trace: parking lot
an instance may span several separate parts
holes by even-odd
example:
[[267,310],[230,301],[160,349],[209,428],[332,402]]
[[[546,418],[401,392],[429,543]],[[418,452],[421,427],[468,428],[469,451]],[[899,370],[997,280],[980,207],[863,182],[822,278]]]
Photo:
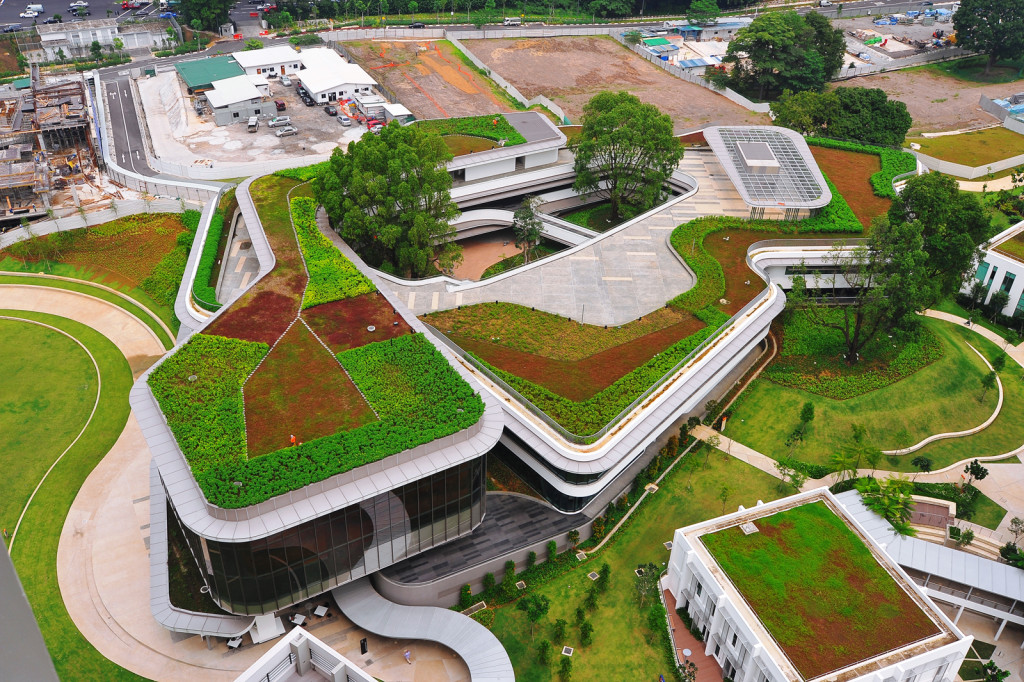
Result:
[[[210,113],[199,117],[187,97],[172,105],[169,113],[165,107],[166,93],[170,84],[179,90],[176,73],[163,73],[154,78],[140,79],[139,88],[153,144],[153,150],[159,158],[178,164],[200,164],[215,159],[218,165],[328,153],[339,145],[359,138],[367,130],[353,121],[351,127],[342,127],[337,117],[327,115],[321,106],[305,107],[293,87],[285,87],[275,80],[271,81],[271,95],[259,117],[261,125],[256,133],[248,133],[245,119],[227,126],[216,126]],[[297,132],[294,136],[278,137],[268,123],[275,115],[288,115]],[[277,113],[273,101],[278,99],[285,102],[286,110]]]

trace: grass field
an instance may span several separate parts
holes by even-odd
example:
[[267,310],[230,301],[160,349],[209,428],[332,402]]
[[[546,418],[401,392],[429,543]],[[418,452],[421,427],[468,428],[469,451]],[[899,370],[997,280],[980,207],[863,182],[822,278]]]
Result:
[[1002,127],[996,127],[975,132],[930,138],[907,138],[907,144],[914,142],[920,144],[922,153],[939,159],[972,167],[983,166],[1024,153],[1024,136]]
[[955,77],[960,80],[975,83],[1009,83],[1020,79],[1021,62],[1009,61],[1001,61],[992,67],[988,75],[984,74],[987,61],[986,56],[976,56],[918,67]]
[[701,537],[701,541],[805,679],[817,677],[937,633],[939,629],[878,562],[865,544],[822,502],[814,502],[756,520],[758,532],[747,535],[736,525]]
[[621,224],[625,219],[613,220],[611,216],[611,205],[609,201],[596,204],[575,210],[559,216],[563,219],[574,224],[599,232],[605,232]]
[[1020,338],[1015,330],[1011,330],[1003,326],[990,322],[980,310],[970,311],[966,309],[951,298],[942,301],[932,307],[934,310],[951,314],[967,319],[973,316],[973,323],[981,326],[1004,338],[1009,338],[1011,343],[1015,345],[1020,342]]
[[114,304],[138,318],[157,334],[166,349],[170,349],[174,344],[174,340],[159,322],[160,318],[149,308],[129,302],[122,297],[86,281],[76,282],[48,278],[17,275],[0,275],[0,284],[10,284],[36,286],[45,286],[79,292]]
[[100,334],[82,324],[42,313],[0,310],[0,314],[41,321],[67,331],[89,348],[100,368],[102,387],[99,406],[90,425],[81,438],[49,475],[26,514],[12,553],[13,561],[61,679],[104,680],[138,680],[142,679],[107,660],[81,635],[67,613],[57,582],[56,559],[59,537],[66,515],[82,483],[119,436],[129,415],[127,394],[132,384],[132,375],[126,360],[117,348]]
[[[594,627],[594,643],[588,648],[577,648],[573,658],[574,680],[657,680],[660,673],[670,678],[666,657],[660,645],[660,633],[651,633],[647,626],[646,613],[639,608],[635,599],[633,570],[640,564],[650,562],[662,567],[670,554],[661,544],[671,539],[674,529],[721,514],[722,504],[718,496],[723,487],[728,488],[728,507],[734,509],[741,504],[751,508],[758,500],[769,501],[779,497],[775,479],[727,455],[715,453],[709,458],[710,466],[691,475],[678,466],[663,479],[659,491],[647,499],[625,526],[595,558],[537,588],[536,592],[550,598],[550,611],[537,627],[533,642],[528,635],[530,627],[523,613],[510,604],[497,609],[492,629],[508,652],[520,682],[535,682],[556,679],[556,667],[539,665],[534,647],[540,640],[551,639],[551,626],[559,617],[574,624],[574,611],[581,604],[592,583],[585,575],[607,561],[612,570],[608,592],[600,596],[597,610],[587,615]],[[564,642],[550,642],[555,646],[579,646],[579,631],[571,624]],[[692,481],[692,493],[686,486]]]
[[975,515],[971,520],[972,522],[993,530],[997,529],[1000,523],[1006,515],[1007,510],[1001,506],[996,502],[979,491],[975,508]]
[[[784,442],[799,422],[799,413],[805,402],[815,405],[815,418],[808,428],[804,441],[793,450],[792,457],[812,463],[825,464],[840,445],[849,440],[854,423],[865,427],[867,441],[883,449],[895,449],[915,444],[930,434],[967,429],[980,424],[992,414],[996,403],[996,391],[989,391],[984,403],[979,403],[982,376],[987,372],[980,358],[964,344],[956,325],[926,318],[923,323],[936,334],[944,350],[944,357],[899,382],[846,400],[833,400],[798,389],[780,385],[762,378],[756,380],[737,402],[727,428],[728,436],[771,457],[784,457],[790,454]],[[955,439],[950,453],[933,457],[935,470],[976,452],[966,448],[962,439]],[[910,459],[931,447],[883,464],[884,468],[911,471]],[[1013,413],[1012,404],[1003,405],[1001,416]],[[975,334],[971,342],[976,348],[983,340]]]

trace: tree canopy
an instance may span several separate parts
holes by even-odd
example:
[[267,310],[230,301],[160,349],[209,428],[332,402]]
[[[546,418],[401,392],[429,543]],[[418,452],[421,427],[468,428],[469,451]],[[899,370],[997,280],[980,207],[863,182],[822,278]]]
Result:
[[686,16],[689,21],[694,24],[701,25],[712,23],[720,16],[720,10],[716,0],[693,0],[686,12]]
[[832,27],[828,19],[813,12],[804,17],[792,11],[761,14],[748,26],[740,30],[729,44],[723,62],[732,65],[731,71],[714,76],[713,80],[719,85],[728,85],[747,92],[756,92],[760,100],[787,89],[797,92],[808,90],[821,90],[826,82],[837,75],[842,65],[846,48],[842,30]]
[[988,75],[992,66],[998,61],[1004,59],[1017,59],[1024,56],[1024,0],[962,0],[959,10],[952,17],[958,45],[970,51],[976,51],[989,55],[984,74]]
[[394,123],[385,127],[379,135],[366,135],[359,141],[350,143],[347,152],[336,148],[327,165],[313,180],[314,196],[324,207],[336,230],[360,256],[370,264],[386,271],[419,277],[434,273],[435,267],[447,273],[461,260],[461,248],[454,241],[454,231],[449,222],[458,216],[458,209],[450,197],[451,179],[445,164],[453,157],[438,135],[424,132],[415,126],[402,126]]
[[764,13],[757,17],[750,26],[739,30],[731,42],[722,61],[731,65],[733,71],[715,76],[713,80],[719,85],[728,85],[747,92],[757,92],[759,100],[788,89],[798,93],[807,90],[820,90],[828,80],[834,79],[842,67],[847,45],[841,29],[834,29],[828,19],[814,12],[802,16],[794,11]]
[[182,17],[189,26],[193,26],[198,20],[200,29],[211,31],[216,31],[219,26],[229,21],[229,11],[234,4],[234,0],[181,0],[179,7]]
[[839,87],[832,91],[822,93],[811,91],[797,92],[785,91],[779,99],[770,105],[776,124],[810,135],[820,135],[842,139],[852,139],[885,146],[900,146],[913,122],[904,102],[889,99],[883,90],[858,87]]
[[613,221],[625,213],[635,214],[653,207],[665,194],[665,183],[682,158],[683,148],[674,136],[672,120],[653,105],[641,102],[636,96],[625,92],[602,92],[595,96],[584,106],[581,133],[574,143],[576,180],[573,187],[578,191],[599,193],[610,201]]
[[991,220],[975,194],[960,191],[955,178],[937,173],[911,177],[889,209],[888,218],[891,223],[920,223],[924,250],[928,256],[925,265],[926,273],[931,283],[932,291],[926,298],[927,303],[932,304],[960,289],[966,276],[973,271],[975,262],[980,256],[979,245],[992,235]]

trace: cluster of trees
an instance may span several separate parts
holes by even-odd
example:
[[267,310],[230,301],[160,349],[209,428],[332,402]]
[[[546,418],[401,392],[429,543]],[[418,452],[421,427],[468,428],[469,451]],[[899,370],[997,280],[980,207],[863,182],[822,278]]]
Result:
[[186,24],[197,30],[215,31],[223,24],[229,22],[229,11],[235,4],[234,0],[181,0],[177,10]]
[[793,11],[761,14],[749,26],[740,30],[729,45],[722,63],[732,65],[731,71],[724,68],[710,72],[711,81],[721,87],[727,86],[740,91],[754,94],[762,100],[776,96],[787,90],[797,92],[822,89],[825,83],[835,77],[843,66],[846,45],[842,30],[833,27],[827,18],[814,12],[802,16]]
[[1024,520],[1018,517],[1014,517],[1009,524],[1009,531],[1013,536],[1013,540],[1007,543],[1000,550],[1001,557],[1009,564],[1019,568],[1024,569],[1024,550],[1020,547],[1021,539],[1024,535]]
[[405,276],[420,277],[440,272],[449,273],[462,259],[461,247],[454,241],[455,232],[450,223],[460,213],[450,196],[451,180],[445,164],[453,158],[439,135],[425,132],[416,126],[390,124],[377,135],[368,135],[349,145],[347,151],[336,149],[325,166],[313,180],[314,197],[325,209],[337,231],[366,262],[385,271]]
[[[809,289],[805,275],[794,276],[791,305],[806,311],[810,321],[818,326],[841,332],[846,346],[845,360],[852,365],[860,361],[860,351],[879,333],[914,333],[919,323],[914,314],[958,291],[968,273],[973,271],[980,256],[979,245],[991,235],[990,219],[976,195],[960,191],[954,178],[936,173],[910,178],[886,216],[875,220],[866,245],[846,249],[841,243],[830,253],[829,260],[841,274],[816,275],[816,289]],[[838,316],[833,311],[841,296],[844,303]],[[848,287],[837,287],[840,275]]]
[[665,183],[682,158],[683,149],[673,134],[673,121],[653,105],[641,102],[637,97],[626,92],[603,92],[593,97],[584,107],[581,132],[573,144],[575,170],[577,175],[573,188],[580,192],[594,192],[608,199],[613,221],[639,214],[659,203],[666,193]]
[[987,54],[988,58],[984,74],[988,75],[992,67],[1000,60],[1017,60],[1024,57],[1024,0],[962,0],[960,8],[953,16],[953,26],[956,32],[957,44],[968,50]]
[[788,90],[770,105],[775,124],[792,129],[807,135],[819,135],[833,138],[854,140],[892,147],[901,145],[913,121],[904,102],[888,98],[884,90],[859,87],[840,87],[828,92],[809,90],[795,93]]

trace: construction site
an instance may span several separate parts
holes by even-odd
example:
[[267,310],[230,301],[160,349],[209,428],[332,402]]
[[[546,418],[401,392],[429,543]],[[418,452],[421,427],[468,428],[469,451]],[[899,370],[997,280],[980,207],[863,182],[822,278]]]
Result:
[[80,205],[79,186],[90,196],[94,190],[103,193],[94,184],[97,180],[97,159],[90,127],[89,107],[83,82],[76,80],[41,86],[38,71],[34,67],[29,88],[17,90],[9,87],[0,91],[0,229],[16,226],[23,219],[30,219],[46,215],[50,207]]

